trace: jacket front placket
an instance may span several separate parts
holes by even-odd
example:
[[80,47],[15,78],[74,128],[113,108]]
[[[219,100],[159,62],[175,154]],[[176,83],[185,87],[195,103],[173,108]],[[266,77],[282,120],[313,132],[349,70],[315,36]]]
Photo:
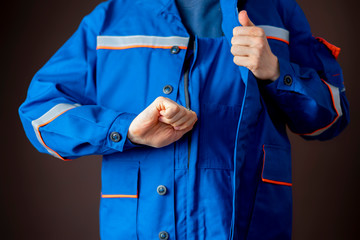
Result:
[[[245,228],[239,227],[245,219],[240,219],[241,214],[239,205],[241,192],[241,185],[246,183],[241,182],[241,176],[243,169],[245,159],[251,154],[251,150],[248,149],[258,122],[258,117],[262,109],[258,87],[255,77],[250,77],[250,72],[247,68],[239,66],[239,71],[245,86],[244,94],[241,106],[241,111],[239,116],[234,153],[234,164],[233,187],[233,212],[230,233],[230,240],[243,239],[245,232],[239,230]],[[241,26],[238,20],[237,0],[220,0],[223,13],[223,21],[222,25],[223,31],[230,45],[234,27]]]

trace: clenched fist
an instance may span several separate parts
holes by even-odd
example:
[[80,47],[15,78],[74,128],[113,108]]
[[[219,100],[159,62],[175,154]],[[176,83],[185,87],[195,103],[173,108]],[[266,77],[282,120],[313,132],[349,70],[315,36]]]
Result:
[[163,97],[159,97],[152,103],[134,119],[130,125],[128,132],[128,138],[131,142],[158,148],[166,146],[178,140],[186,133],[192,129],[197,119],[196,113],[183,107],[170,99]]
[[249,18],[246,11],[244,10],[239,13],[239,21],[242,26],[236,27],[233,30],[233,37],[231,41],[232,44],[231,51],[234,57],[234,63],[240,66],[247,67],[258,79],[265,80],[271,80],[275,81],[280,75],[279,65],[277,57],[273,54],[269,46],[265,33],[263,29],[254,25]]

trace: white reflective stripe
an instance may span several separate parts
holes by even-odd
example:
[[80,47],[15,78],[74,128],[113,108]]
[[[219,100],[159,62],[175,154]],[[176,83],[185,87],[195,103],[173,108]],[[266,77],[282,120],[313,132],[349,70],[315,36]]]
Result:
[[304,134],[304,135],[309,136],[317,136],[321,134],[331,127],[343,114],[342,112],[340,96],[340,92],[339,88],[336,87],[324,81],[323,81],[328,87],[332,97],[333,105],[337,113],[337,115],[335,119],[328,125],[327,126],[316,131],[312,133],[308,134]]
[[337,111],[340,118],[343,115],[341,105],[340,95],[340,91],[339,88],[336,87],[328,83],[326,84],[330,87],[332,94],[334,102],[335,108]]
[[40,127],[45,125],[52,121],[59,116],[65,112],[71,109],[82,105],[78,104],[69,104],[61,103],[59,104],[58,104],[52,108],[38,119],[32,121],[32,125],[34,129],[36,136],[38,140],[47,150],[50,154],[58,158],[62,159],[61,156],[47,146],[44,143],[39,130]]
[[259,25],[256,27],[260,27],[265,31],[265,35],[269,38],[273,38],[284,41],[284,42],[289,43],[289,31],[285,29],[277,27],[266,25]]
[[149,36],[137,35],[132,36],[97,36],[97,49],[101,49],[112,48],[116,49],[136,47],[150,47],[167,48],[171,48],[172,46],[176,46],[186,48],[188,44],[189,38],[187,37],[181,37],[175,36],[167,37]]

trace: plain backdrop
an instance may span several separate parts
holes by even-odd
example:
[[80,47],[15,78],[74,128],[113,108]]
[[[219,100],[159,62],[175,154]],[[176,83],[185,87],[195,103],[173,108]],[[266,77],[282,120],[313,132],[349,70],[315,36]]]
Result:
[[[68,239],[99,239],[98,214],[100,187],[100,174],[101,162],[100,157],[84,157],[68,163],[37,152],[28,141],[22,128],[17,112],[19,106],[25,98],[27,89],[32,77],[36,72],[75,31],[82,18],[98,4],[101,0],[65,0],[59,1],[31,0],[17,0],[2,5],[0,17],[1,31],[0,45],[1,49],[1,99],[0,103],[1,117],[1,150],[0,177],[1,195],[0,200],[2,224],[1,239],[34,239],[41,240]],[[338,59],[343,68],[347,93],[351,111],[351,122],[347,129],[338,137],[326,142],[313,141],[309,142],[291,134],[293,162],[293,191],[294,197],[293,240],[322,240],[354,239],[358,236],[359,214],[359,185],[358,181],[360,145],[359,140],[359,70],[359,4],[354,0],[298,0],[310,22],[314,36],[320,36],[343,49]]]

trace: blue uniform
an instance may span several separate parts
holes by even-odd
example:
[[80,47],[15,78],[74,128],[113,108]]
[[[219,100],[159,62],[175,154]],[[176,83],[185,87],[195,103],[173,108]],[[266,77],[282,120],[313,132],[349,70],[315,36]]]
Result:
[[[100,231],[102,239],[185,239],[189,240],[218,239],[250,240],[255,239],[291,239],[291,221],[292,217],[290,145],[286,133],[286,126],[306,139],[326,140],[335,136],[348,124],[349,114],[341,70],[336,60],[339,49],[323,40],[314,38],[301,10],[294,0],[249,0],[242,5],[253,22],[265,30],[272,52],[279,58],[280,76],[275,82],[267,83],[257,80],[249,70],[235,65],[230,50],[233,27],[239,26],[237,0],[221,0],[223,37],[210,38],[198,37],[191,38],[183,25],[173,0],[146,1],[112,0],[101,4],[82,21],[77,31],[49,61],[36,74],[29,88],[28,95],[19,112],[27,136],[38,150],[65,160],[92,154],[103,155],[100,218]],[[155,148],[134,145],[126,138],[129,125],[139,113],[159,96],[164,96],[195,111],[199,118],[192,131],[178,141],[163,148]]]

